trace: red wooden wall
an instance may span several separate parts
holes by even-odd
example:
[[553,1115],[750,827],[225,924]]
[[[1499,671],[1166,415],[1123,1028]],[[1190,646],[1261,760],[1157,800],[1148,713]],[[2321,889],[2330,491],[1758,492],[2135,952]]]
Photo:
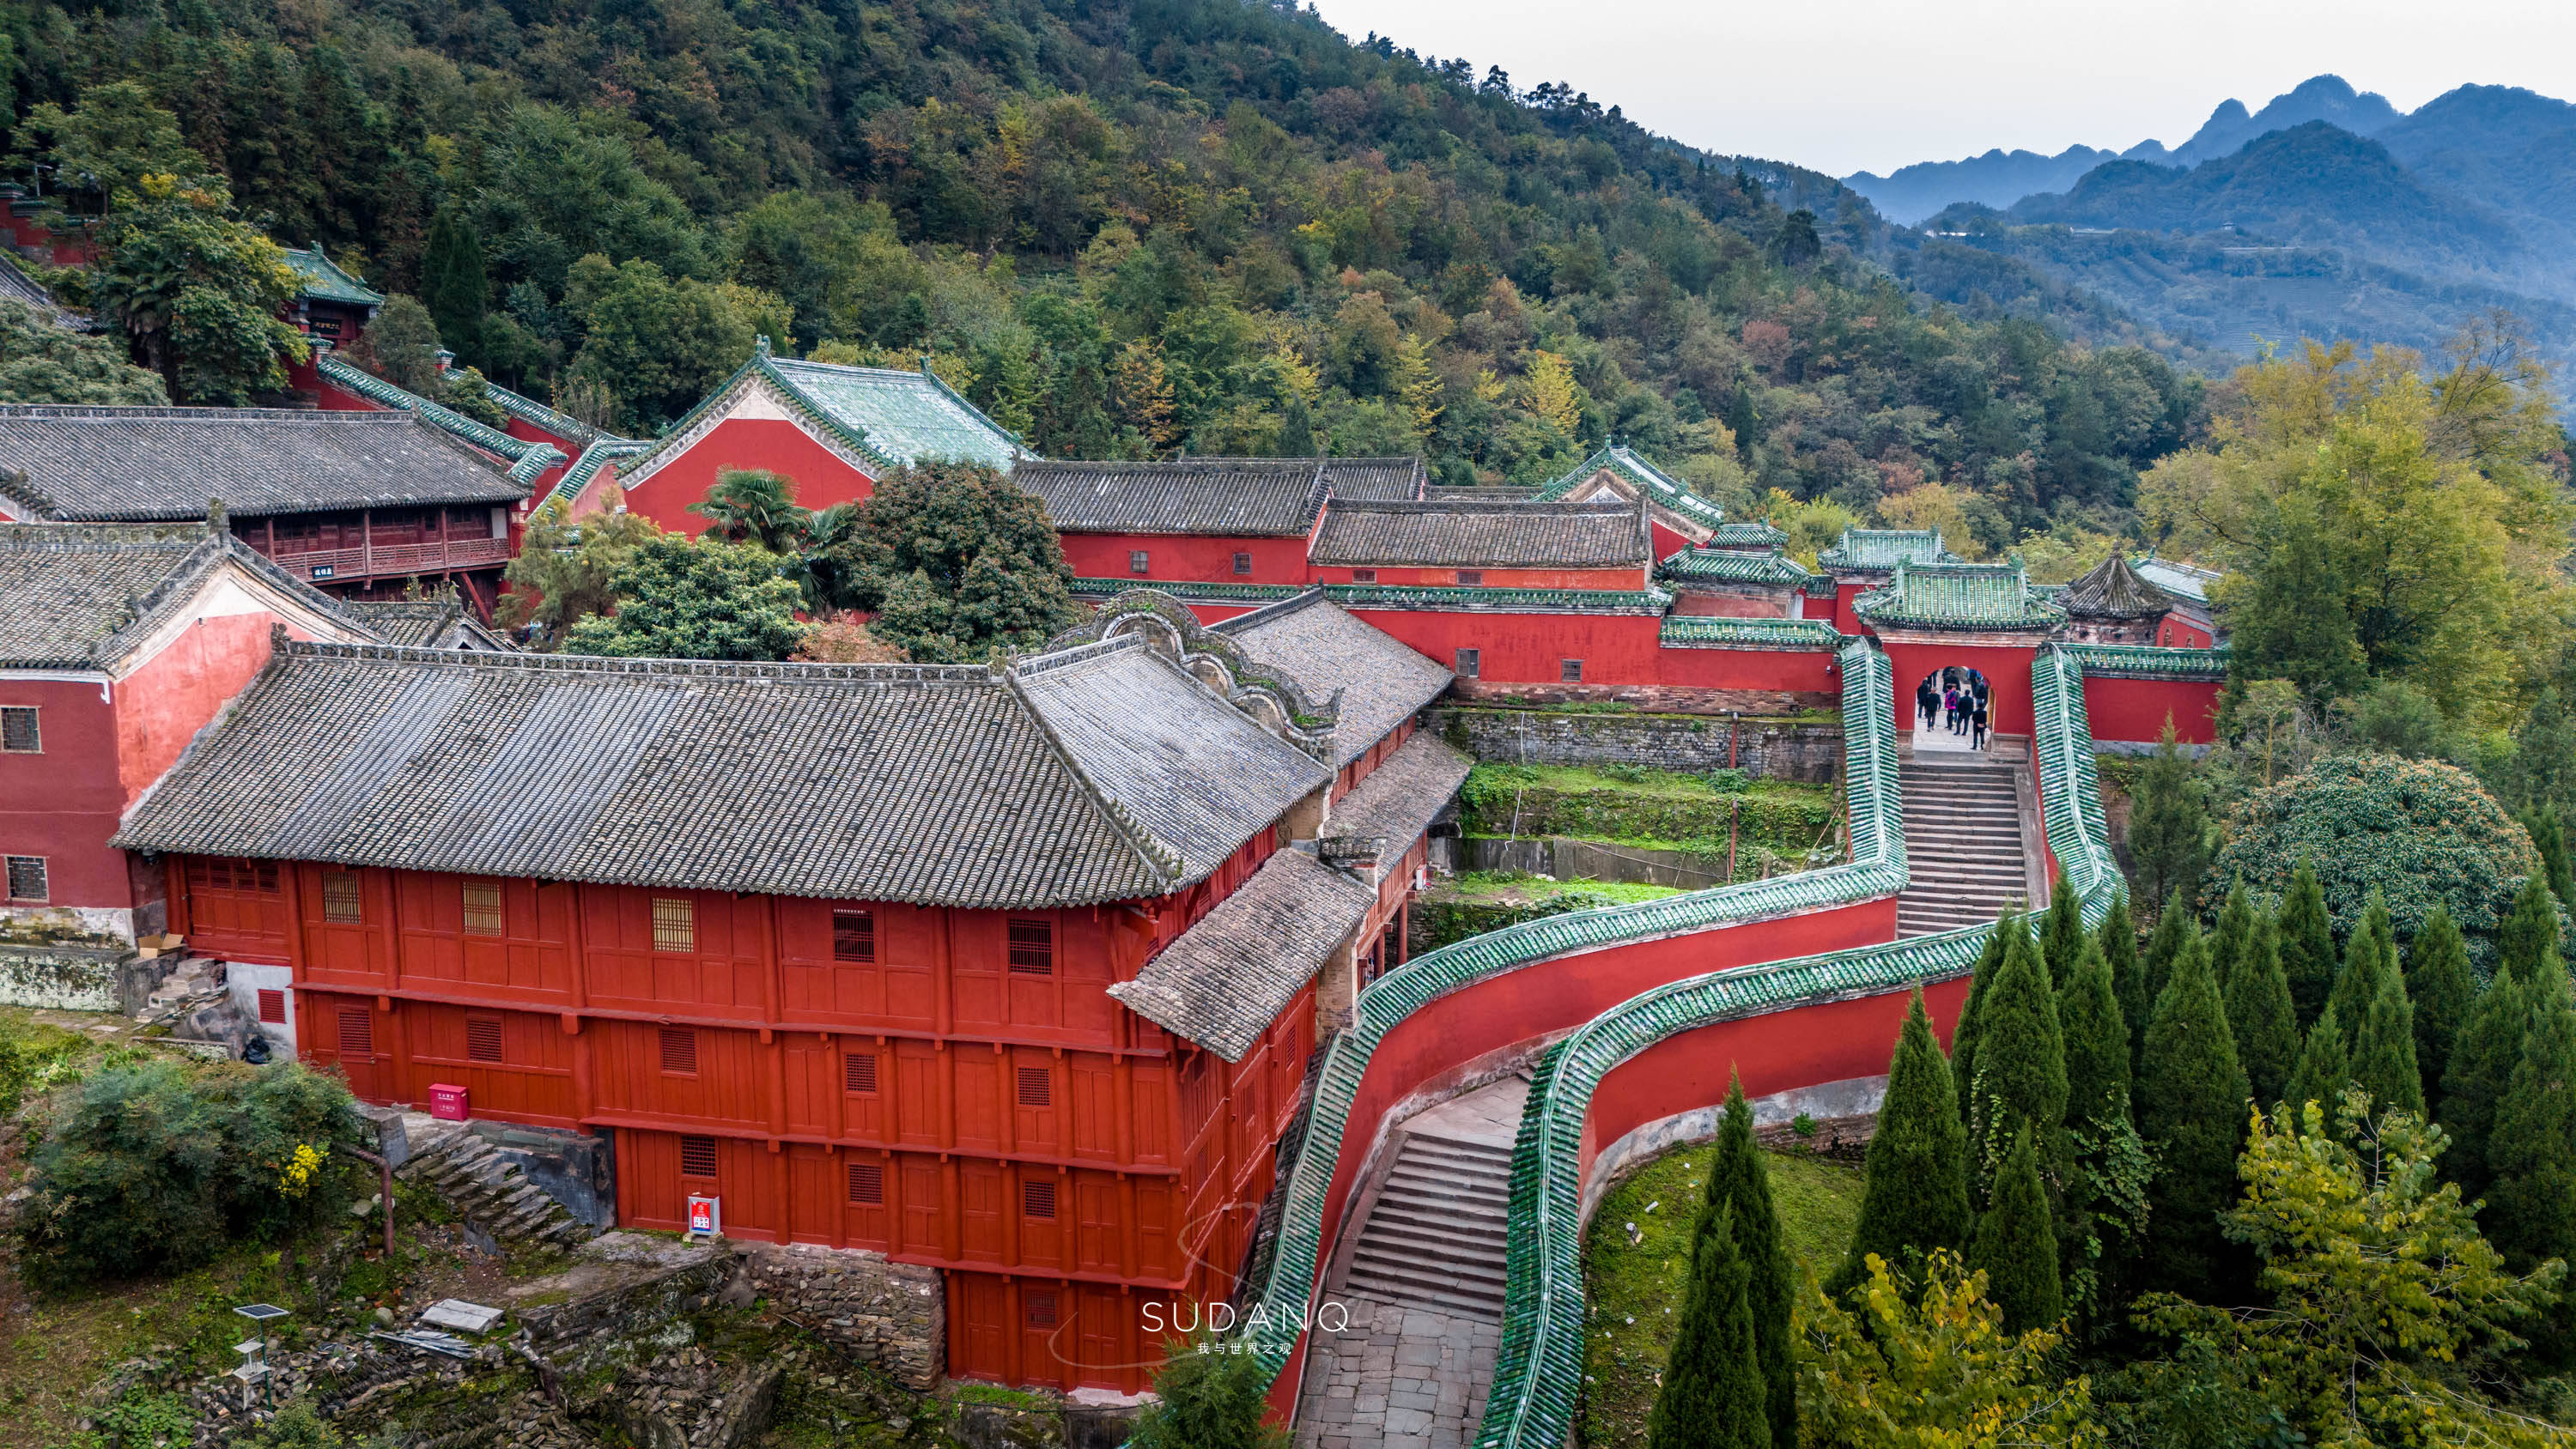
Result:
[[[1210,536],[1067,532],[1059,536],[1068,562],[1075,577],[1167,581],[1302,585],[1309,581],[1306,537]],[[1235,573],[1233,564],[1236,553],[1248,554],[1251,573]],[[1148,555],[1144,574],[1134,572],[1131,554],[1138,550]]]

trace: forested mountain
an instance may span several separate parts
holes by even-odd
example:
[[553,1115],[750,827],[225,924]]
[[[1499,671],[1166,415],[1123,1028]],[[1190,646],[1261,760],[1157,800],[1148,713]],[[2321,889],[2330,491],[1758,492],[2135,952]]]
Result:
[[[2119,521],[2138,469],[2193,428],[2199,387],[2141,346],[2136,324],[2016,263],[1895,233],[1834,180],[1778,164],[1703,154],[1646,133],[1590,97],[1335,34],[1310,13],[1223,0],[1009,0],[996,4],[702,6],[685,0],[557,0],[553,3],[185,0],[170,7],[6,4],[21,163],[55,160],[110,82],[133,82],[227,181],[237,209],[287,242],[317,241],[385,289],[420,293],[452,346],[501,380],[639,430],[668,423],[742,359],[756,330],[827,358],[904,361],[920,355],[1050,455],[1426,450],[1443,481],[1538,480],[1615,436],[1638,444],[1739,508],[1770,486],[1860,511],[1931,479],[1958,483],[1980,547],[2067,515]],[[2047,316],[2102,345],[2068,346]]]

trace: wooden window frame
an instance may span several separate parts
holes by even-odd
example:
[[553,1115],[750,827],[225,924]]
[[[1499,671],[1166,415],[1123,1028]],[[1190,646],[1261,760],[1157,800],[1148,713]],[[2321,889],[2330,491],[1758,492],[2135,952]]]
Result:
[[1453,660],[1453,674],[1461,678],[1480,679],[1481,661],[1481,647],[1463,647],[1455,650]]
[[844,1088],[847,1093],[861,1095],[875,1095],[880,1091],[880,1054],[873,1050],[844,1052]]
[[345,1061],[355,1056],[373,1062],[374,1050],[371,1012],[365,1007],[341,1007],[337,1013],[336,1044],[340,1058]]
[[1455,571],[1455,582],[1458,587],[1481,587],[1483,583],[1483,569],[1460,569]]
[[1042,918],[1013,917],[1006,919],[1006,964],[1009,974],[1052,977],[1055,973],[1055,942],[1054,921]]
[[0,706],[0,753],[43,754],[42,733],[39,706]]
[[[720,1167],[720,1148],[718,1138],[710,1134],[681,1134],[679,1141],[679,1171],[683,1179],[711,1182],[717,1181]],[[695,1170],[695,1164],[701,1160],[704,1164],[704,1171]]]
[[[462,930],[464,935],[488,938],[505,937],[505,897],[502,887],[496,882],[469,881],[460,882],[460,894]],[[476,896],[481,892],[488,892],[488,903],[478,903]]]
[[650,923],[652,935],[651,949],[658,954],[696,954],[694,897],[684,896],[654,896],[649,898]]
[[1375,585],[1378,581],[1378,571],[1373,568],[1354,568],[1352,572],[1352,583],[1357,584]]
[[834,961],[847,963],[873,964],[878,960],[875,918],[872,910],[853,908],[836,908],[831,911],[832,948]]
[[661,1076],[693,1078],[699,1074],[700,1062],[696,1029],[691,1027],[660,1026],[657,1041]]
[[1057,1185],[1053,1177],[1024,1177],[1020,1181],[1022,1215],[1025,1219],[1040,1221],[1057,1221],[1059,1207]]
[[885,1201],[884,1189],[885,1165],[881,1162],[853,1160],[847,1164],[847,1197],[850,1204],[862,1206],[883,1206]]
[[1232,554],[1232,571],[1235,576],[1248,578],[1253,572],[1253,561],[1251,553],[1238,551]]
[[1054,1289],[1023,1289],[1022,1301],[1024,1326],[1029,1329],[1057,1330],[1061,1325],[1060,1294]]
[[321,891],[324,921],[329,924],[364,925],[364,898],[363,881],[356,870],[326,868],[321,875]]
[[1150,572],[1150,558],[1148,550],[1129,550],[1129,574],[1134,577],[1148,577]]
[[1015,1068],[1015,1097],[1017,1106],[1033,1108],[1052,1108],[1052,1078],[1048,1068],[1041,1066],[1020,1066]]
[[1580,683],[1583,679],[1583,660],[1579,658],[1560,658],[1560,683]]
[[[50,882],[49,857],[37,855],[13,855],[5,856],[5,862],[0,864],[0,872],[6,875],[0,879],[0,891],[5,891],[5,899],[11,902],[40,904],[50,901]],[[34,893],[29,895],[22,890],[22,881],[32,881]]]
[[465,1020],[467,1049],[466,1060],[479,1064],[502,1065],[507,1061],[503,1021],[498,1015],[468,1015]]
[[288,1018],[287,994],[284,988],[262,987],[255,989],[256,1017],[262,1025],[286,1025]]

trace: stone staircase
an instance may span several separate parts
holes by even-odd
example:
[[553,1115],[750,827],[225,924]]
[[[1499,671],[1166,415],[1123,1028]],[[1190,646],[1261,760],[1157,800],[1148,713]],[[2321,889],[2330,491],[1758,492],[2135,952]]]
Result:
[[1503,1311],[1511,1154],[1509,1147],[1408,1133],[1404,1139],[1352,1252],[1343,1284],[1346,1293],[1384,1304],[1422,1308],[1459,1316],[1499,1321]]
[[487,1140],[468,1130],[452,1130],[418,1147],[397,1171],[402,1178],[435,1189],[455,1207],[468,1225],[503,1245],[537,1245],[568,1249],[594,1236],[593,1230],[573,1216],[562,1204],[526,1178],[524,1170]]
[[1901,762],[1900,775],[1910,882],[1899,897],[1897,934],[1901,939],[1992,922],[2006,906],[2029,907],[2028,845],[2023,833],[2022,806],[2014,766],[1982,760],[1928,763],[1919,758]]

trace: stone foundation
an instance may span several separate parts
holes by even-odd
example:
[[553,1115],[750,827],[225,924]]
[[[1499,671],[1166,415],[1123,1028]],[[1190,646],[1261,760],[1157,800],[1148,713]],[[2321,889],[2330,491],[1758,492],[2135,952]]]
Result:
[[0,1005],[43,1009],[131,1013],[139,1011],[173,964],[174,957],[145,960],[132,948],[63,944],[55,945],[0,945]]
[[1830,784],[1839,778],[1844,733],[1840,722],[1788,721],[1747,714],[1739,722],[1724,715],[1660,713],[1604,714],[1509,708],[1479,708],[1444,704],[1428,712],[1427,727],[1475,759],[1495,762],[1577,766],[1623,763],[1688,773],[1702,773],[1727,767],[1730,759],[1750,777]]
[[944,1367],[945,1301],[942,1277],[937,1269],[895,1263],[874,1252],[753,1243],[738,1245],[740,1272],[754,1293],[860,1360],[876,1364],[909,1389],[927,1390],[936,1385]]

